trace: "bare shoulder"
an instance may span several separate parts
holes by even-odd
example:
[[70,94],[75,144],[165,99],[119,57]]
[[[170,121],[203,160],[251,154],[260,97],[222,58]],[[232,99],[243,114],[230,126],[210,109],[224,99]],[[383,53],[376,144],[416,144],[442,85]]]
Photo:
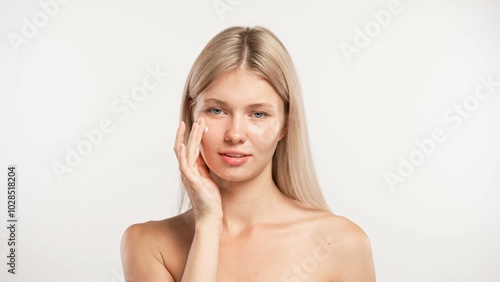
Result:
[[332,273],[334,280],[347,281],[375,281],[375,274],[370,241],[367,235],[362,228],[350,220],[348,218],[330,213],[321,218],[322,226],[321,231],[317,233],[322,235],[328,246],[332,246],[332,253],[330,260],[335,269]]
[[327,233],[334,236],[339,239],[344,238],[348,240],[368,241],[368,237],[364,231],[356,224],[347,218],[325,210],[314,209],[308,208],[300,203],[296,205],[298,213],[294,214],[295,218],[299,218],[305,223],[311,224],[317,234]]
[[192,221],[190,217],[190,211],[176,216],[162,220],[139,223],[134,224],[128,227],[125,231],[122,238],[122,244],[126,244],[129,243],[138,246],[149,248],[157,246],[168,241],[176,241],[186,236],[192,228]]
[[179,260],[171,259],[180,256],[185,252],[185,247],[189,248],[190,243],[189,238],[190,223],[188,214],[181,214],[181,215],[166,219],[157,221],[151,221],[130,225],[124,232],[121,242],[121,257],[126,281],[174,281],[175,271]]
[[[291,218],[298,223],[294,233],[306,250],[305,254],[310,262],[317,261],[317,267],[318,280],[326,281],[361,282],[375,282],[375,274],[370,241],[367,235],[362,228],[348,218],[334,214],[329,211],[308,208],[297,203],[293,212],[289,213]],[[305,271],[309,268],[304,267]]]
[[333,235],[343,241],[360,244],[369,244],[369,240],[367,235],[361,227],[347,218],[336,214],[328,213],[322,218],[323,222],[323,226]]

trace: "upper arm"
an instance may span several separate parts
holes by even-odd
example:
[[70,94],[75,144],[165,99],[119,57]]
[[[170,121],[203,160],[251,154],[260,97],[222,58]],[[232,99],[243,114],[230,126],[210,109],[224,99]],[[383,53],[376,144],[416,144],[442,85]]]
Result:
[[134,224],[126,229],[122,237],[121,246],[121,257],[125,280],[132,282],[138,281],[145,282],[161,281],[170,282],[175,282],[172,276],[165,267],[160,253],[151,242],[150,238],[151,234],[145,224]]

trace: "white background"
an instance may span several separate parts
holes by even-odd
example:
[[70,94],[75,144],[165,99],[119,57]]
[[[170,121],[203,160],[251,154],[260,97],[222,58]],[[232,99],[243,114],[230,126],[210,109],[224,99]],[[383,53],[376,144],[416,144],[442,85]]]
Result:
[[[219,31],[233,25],[262,25],[272,30],[286,45],[294,60],[302,83],[314,159],[324,193],[333,212],[346,216],[362,227],[371,239],[378,281],[427,281],[431,282],[500,281],[500,86],[495,86],[492,96],[480,101],[459,124],[443,120],[443,114],[465,100],[474,103],[474,92],[482,77],[500,81],[500,3],[496,1],[400,1],[399,10],[379,32],[373,25],[371,41],[349,57],[339,47],[343,43],[355,46],[356,27],[362,30],[374,23],[373,13],[387,8],[389,1],[307,1],[219,0],[232,8],[222,13],[216,11],[213,0],[183,1],[74,1],[58,5],[59,9],[43,26],[43,9],[37,1],[2,1],[0,5],[0,156],[1,170],[0,210],[1,226],[7,225],[7,165],[16,165],[18,170],[17,211],[17,275],[7,274],[7,229],[0,228],[0,281],[123,281],[118,247],[122,233],[132,223],[162,219],[177,214],[178,170],[172,147],[179,114],[181,92],[190,67],[205,44]],[[97,129],[101,120],[108,118],[115,128],[59,182],[52,163],[66,164],[67,146],[74,149],[86,138],[81,131]],[[110,107],[122,94],[129,95],[134,87],[141,85],[148,66],[170,73],[124,120]],[[430,138],[439,127],[447,138],[425,157],[411,175],[392,189],[385,179],[386,172],[398,173],[400,158],[419,155],[416,141]],[[41,26],[22,43],[12,44],[10,37],[23,36],[24,18]]]

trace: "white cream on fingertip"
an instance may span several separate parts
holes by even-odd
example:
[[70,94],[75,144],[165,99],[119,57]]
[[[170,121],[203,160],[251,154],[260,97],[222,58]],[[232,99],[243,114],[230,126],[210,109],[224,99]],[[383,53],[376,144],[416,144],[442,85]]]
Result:
[[208,131],[208,127],[206,125],[205,128],[204,132],[206,133]]

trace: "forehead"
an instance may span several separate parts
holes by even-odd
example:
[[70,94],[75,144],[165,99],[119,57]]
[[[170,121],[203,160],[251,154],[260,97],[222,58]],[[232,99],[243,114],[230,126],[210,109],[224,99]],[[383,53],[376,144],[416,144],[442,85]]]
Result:
[[257,75],[247,71],[231,71],[224,74],[216,80],[206,89],[202,92],[198,102],[205,103],[209,103],[215,100],[220,100],[230,105],[236,106],[239,105],[243,106],[251,104],[266,103],[278,108],[283,108],[283,101],[269,82],[263,78]]

